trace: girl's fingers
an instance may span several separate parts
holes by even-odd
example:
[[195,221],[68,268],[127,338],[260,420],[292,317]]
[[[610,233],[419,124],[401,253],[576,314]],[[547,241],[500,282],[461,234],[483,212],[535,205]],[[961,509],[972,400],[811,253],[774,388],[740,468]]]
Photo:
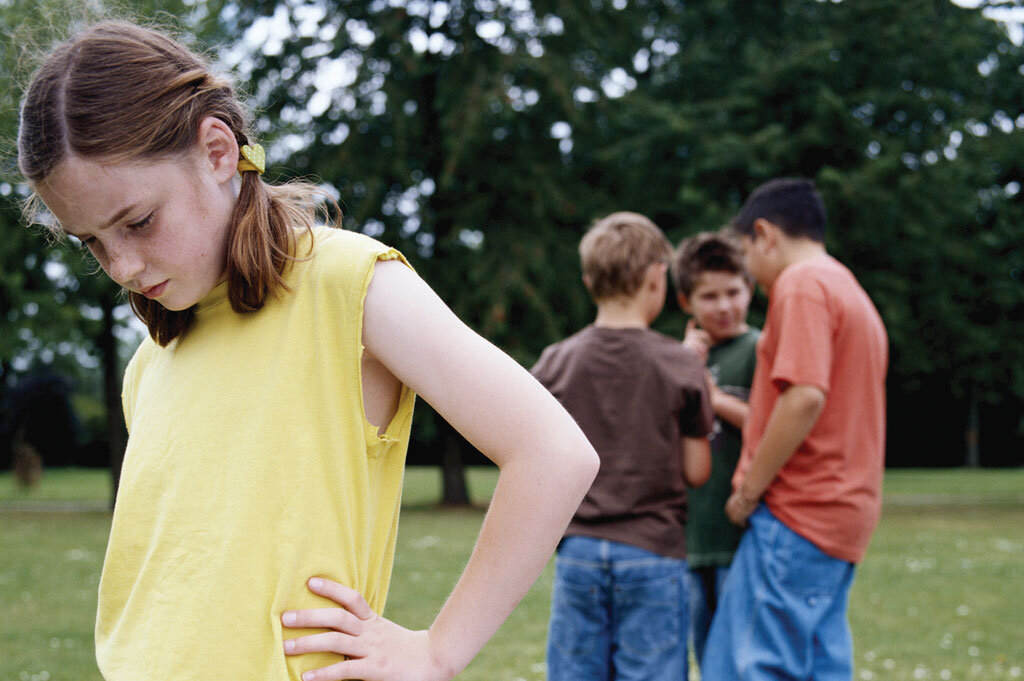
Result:
[[334,601],[362,620],[372,619],[376,615],[364,598],[359,592],[351,588],[325,578],[315,577],[308,580],[308,586],[311,591],[319,595],[324,596]]
[[365,655],[365,649],[357,637],[337,632],[328,632],[284,640],[284,649],[286,654],[293,655],[315,652],[322,652],[335,653],[351,657],[359,657]]
[[367,665],[359,660],[347,660],[329,666],[303,672],[301,677],[303,681],[341,681],[351,679],[355,679],[370,678],[366,671]]
[[333,629],[340,632],[358,636],[363,631],[363,621],[352,613],[342,608],[323,608],[288,611],[282,613],[281,619],[284,626],[291,628],[318,628]]

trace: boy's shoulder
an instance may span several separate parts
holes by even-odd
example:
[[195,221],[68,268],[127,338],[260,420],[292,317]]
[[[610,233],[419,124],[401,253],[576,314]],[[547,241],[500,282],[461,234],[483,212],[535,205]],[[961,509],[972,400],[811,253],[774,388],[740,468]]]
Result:
[[568,337],[549,346],[543,351],[532,371],[536,376],[561,373],[573,366],[586,366],[623,367],[627,365],[636,368],[645,364],[672,374],[679,374],[687,378],[691,373],[703,371],[703,364],[697,355],[678,340],[660,332],[647,328],[615,329],[590,325]]
[[542,354],[555,354],[614,351],[627,348],[651,348],[672,353],[684,350],[679,340],[649,328],[615,328],[601,327],[591,324],[569,336],[548,346]]
[[830,255],[823,254],[820,256],[790,265],[781,272],[771,291],[772,297],[819,291],[826,293],[831,290],[860,286],[853,274],[846,266]]

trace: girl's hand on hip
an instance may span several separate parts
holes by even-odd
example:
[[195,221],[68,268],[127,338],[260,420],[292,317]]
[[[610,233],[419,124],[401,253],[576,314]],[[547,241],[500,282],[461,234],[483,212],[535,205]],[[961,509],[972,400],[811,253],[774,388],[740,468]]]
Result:
[[312,592],[335,601],[342,607],[286,611],[282,615],[283,626],[291,628],[320,628],[330,631],[287,640],[283,643],[287,656],[315,652],[339,653],[349,659],[329,666],[303,672],[302,681],[340,681],[346,679],[358,679],[366,681],[449,681],[455,674],[447,674],[430,649],[429,632],[408,630],[376,614],[359,592],[328,579],[312,577],[307,584]]

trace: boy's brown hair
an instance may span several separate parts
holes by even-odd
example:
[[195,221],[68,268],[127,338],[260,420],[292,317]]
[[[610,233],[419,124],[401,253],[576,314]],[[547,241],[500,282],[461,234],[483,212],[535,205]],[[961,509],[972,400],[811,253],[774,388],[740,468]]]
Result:
[[585,285],[595,301],[622,296],[631,296],[639,289],[646,271],[651,264],[670,261],[672,253],[671,244],[660,229],[645,216],[631,212],[616,212],[596,222],[584,236],[579,245],[579,251]]
[[753,287],[754,283],[750,274],[744,266],[742,250],[734,239],[722,233],[703,232],[681,241],[675,252],[671,264],[671,275],[677,291],[689,297],[697,285],[700,276],[708,271],[725,272],[741,275],[749,286]]

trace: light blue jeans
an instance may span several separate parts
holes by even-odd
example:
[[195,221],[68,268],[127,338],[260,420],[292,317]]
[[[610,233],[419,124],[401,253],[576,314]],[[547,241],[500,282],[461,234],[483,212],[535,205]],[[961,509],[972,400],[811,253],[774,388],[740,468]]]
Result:
[[687,601],[685,584],[686,560],[665,557],[630,545],[582,536],[571,536],[563,539],[557,554],[547,652],[547,681],[682,681],[688,678],[687,651]]
[[700,668],[713,616],[722,594],[724,584],[729,572],[729,566],[708,566],[697,568],[690,568],[687,573],[690,619],[690,636],[693,647],[695,660]]
[[786,527],[762,504],[750,518],[750,527],[741,540],[712,623],[701,667],[704,681],[743,681],[780,680],[849,681],[852,677],[852,639],[846,614],[849,590],[854,576],[854,565],[827,555],[810,542]]

